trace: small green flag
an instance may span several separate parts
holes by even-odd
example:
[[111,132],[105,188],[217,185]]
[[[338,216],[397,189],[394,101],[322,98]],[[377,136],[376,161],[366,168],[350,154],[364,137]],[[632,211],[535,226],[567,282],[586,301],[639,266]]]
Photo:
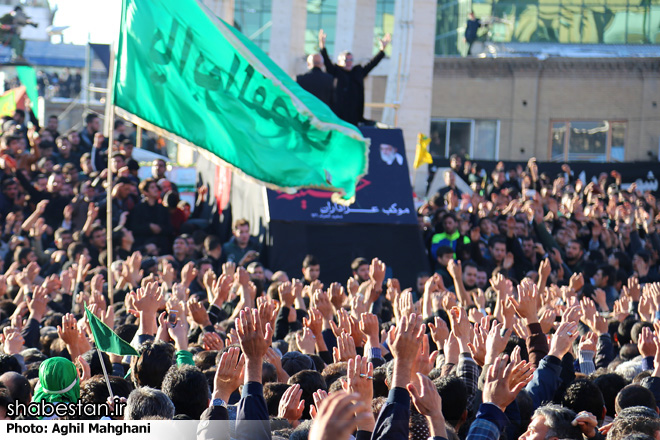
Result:
[[16,109],[16,89],[10,89],[10,90],[1,95],[0,96],[0,116],[13,116]]
[[16,69],[19,80],[23,86],[25,86],[27,95],[30,100],[32,109],[36,116],[39,114],[38,103],[38,92],[37,79],[36,72],[34,68],[30,66],[17,66]]
[[114,73],[113,100],[119,115],[143,127],[160,133],[182,143],[195,146],[272,188],[281,189],[312,187],[334,191],[333,200],[347,205],[354,199],[357,181],[367,172],[368,142],[356,127],[341,120],[325,104],[303,89],[251,41],[237,30],[217,17],[199,0],[124,0]]
[[128,343],[122,339],[110,328],[93,314],[85,305],[86,316],[90,324],[91,331],[92,331],[97,348],[104,352],[125,356],[126,355],[134,355],[139,356],[139,353]]

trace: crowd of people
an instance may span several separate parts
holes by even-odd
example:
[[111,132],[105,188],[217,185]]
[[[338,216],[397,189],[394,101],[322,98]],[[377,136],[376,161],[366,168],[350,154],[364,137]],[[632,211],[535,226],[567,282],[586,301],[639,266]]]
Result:
[[[420,232],[426,241],[432,273],[419,272],[415,286],[401,286],[396,278],[387,278],[387,261],[361,258],[346,262],[353,275],[347,280],[322,280],[321,256],[307,255],[299,273],[288,273],[264,265],[259,237],[252,237],[247,220],[235,220],[229,240],[212,230],[200,207],[208,192],[200,188],[195,211],[179,200],[176,186],[167,179],[165,161],[154,161],[151,178],[139,180],[130,139],[119,140],[110,159],[97,116],[87,115],[83,131],[61,134],[55,117],[42,128],[32,116],[19,113],[3,121],[0,148],[0,418],[48,418],[44,414],[12,416],[11,405],[45,401],[59,405],[105,404],[110,396],[103,373],[105,366],[113,394],[125,400],[124,420],[181,420],[228,421],[227,430],[200,422],[198,434],[203,438],[376,439],[574,439],[647,440],[660,438],[660,278],[658,274],[658,204],[651,193],[642,193],[633,185],[623,190],[620,174],[613,172],[592,182],[581,182],[566,164],[558,177],[542,173],[533,158],[525,168],[499,165],[488,175],[476,163],[454,156],[445,177],[447,186],[419,208]],[[84,305],[139,353],[125,356],[97,352]],[[107,168],[113,172],[111,225],[105,220]],[[114,261],[108,261],[106,228],[111,228]],[[471,194],[459,190],[457,177],[471,184]],[[30,131],[24,128],[29,117],[35,125]]]
[[58,97],[61,98],[77,98],[82,89],[82,77],[80,71],[70,72],[69,68],[65,68],[60,71],[39,70],[37,73],[37,84],[39,95],[48,98]]

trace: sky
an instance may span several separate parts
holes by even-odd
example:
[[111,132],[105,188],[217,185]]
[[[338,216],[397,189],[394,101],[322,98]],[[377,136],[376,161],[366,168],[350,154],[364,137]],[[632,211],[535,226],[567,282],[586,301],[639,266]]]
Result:
[[64,43],[86,44],[89,36],[91,43],[112,43],[118,34],[121,5],[121,0],[49,0],[52,7],[59,7],[54,20],[54,26],[70,26],[70,28],[64,31]]

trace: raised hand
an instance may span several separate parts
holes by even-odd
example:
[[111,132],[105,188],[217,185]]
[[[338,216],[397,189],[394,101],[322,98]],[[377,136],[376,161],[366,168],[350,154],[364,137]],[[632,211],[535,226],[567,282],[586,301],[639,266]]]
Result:
[[590,298],[584,297],[580,303],[581,317],[580,319],[595,333],[599,336],[608,332],[608,328],[607,320],[597,312],[595,304]]
[[228,402],[232,393],[237,389],[243,380],[243,368],[245,363],[245,359],[238,347],[230,347],[221,357],[217,368],[214,377],[213,399],[221,399],[225,402]]
[[309,328],[305,327],[304,329],[296,333],[295,337],[298,347],[303,354],[315,354],[316,337],[313,334]]
[[413,403],[421,415],[424,415],[427,419],[431,436],[435,437],[437,436],[447,438],[447,434],[444,417],[442,411],[442,400],[435,385],[427,376],[417,373],[417,381],[420,385],[416,386],[412,383],[408,384],[407,388],[411,396]]
[[308,328],[316,338],[322,338],[323,322],[323,317],[321,313],[318,309],[314,308],[310,308],[308,312],[308,317],[303,317],[303,325]]
[[489,322],[487,317],[483,317],[480,324],[480,322],[475,323],[473,333],[473,337],[472,342],[468,344],[469,349],[473,359],[478,365],[482,366],[484,365],[487,352],[487,347],[488,328]]
[[[345,292],[343,287],[340,283],[334,282],[329,287],[327,290],[327,294],[333,306],[337,309],[342,307],[346,298]],[[354,298],[358,295],[351,295],[352,298]]]
[[387,33],[383,38],[379,40],[379,47],[381,51],[384,51],[391,41],[391,34]]
[[364,402],[370,404],[373,397],[373,364],[365,357],[364,357],[358,355],[353,358],[348,359],[347,374],[347,380],[343,382],[343,389],[349,392],[355,393],[361,396]]
[[582,310],[579,304],[577,304],[568,307],[562,314],[562,322],[576,322],[582,318]]
[[278,292],[280,300],[281,306],[289,308],[293,306],[295,298],[294,292],[292,286],[290,282],[284,282],[278,286]]
[[278,410],[278,417],[281,418],[286,419],[294,428],[298,426],[302,417],[305,406],[305,401],[301,399],[303,391],[299,384],[294,384],[287,389],[280,400]]
[[354,340],[348,333],[342,332],[337,338],[337,347],[333,347],[333,359],[337,362],[342,362],[354,358],[357,354]]
[[62,317],[62,321],[61,326],[57,326],[58,336],[64,341],[71,356],[74,360],[79,355],[85,352],[87,347],[89,344],[82,331],[79,330],[75,316],[71,312]]
[[447,266],[447,269],[450,274],[455,281],[460,280],[462,280],[462,268],[461,261],[450,260]]
[[318,412],[317,408],[319,408],[321,403],[324,399],[328,397],[328,393],[325,391],[321,389],[319,389],[319,390],[313,393],[313,397],[314,403],[313,405],[310,405],[310,415],[312,419],[316,418]]
[[157,313],[159,309],[165,309],[165,299],[156,282],[149,282],[143,287],[139,288],[135,291],[130,292],[127,296],[127,303],[134,309],[133,313],[139,316],[142,334],[155,334],[157,329],[156,324]]
[[539,271],[539,275],[545,279],[546,279],[550,276],[551,270],[551,266],[550,261],[547,257],[546,259],[542,260],[540,264]]
[[160,276],[163,283],[169,287],[172,286],[176,278],[176,272],[172,264],[168,260],[165,259],[161,260],[162,270]]
[[321,50],[325,48],[326,37],[327,37],[323,29],[321,29],[319,30],[318,39],[319,49],[321,49]]
[[507,365],[508,360],[508,356],[505,355],[498,359],[489,367],[483,389],[483,403],[492,403],[498,407],[503,413],[507,406],[513,402],[520,391],[525,387],[532,377],[531,375],[526,376],[516,383],[512,384],[511,377],[513,373],[514,365],[512,364]]
[[347,285],[346,283],[348,293],[351,297],[357,294],[360,286],[358,282],[355,278],[352,277],[347,280]]
[[587,411],[580,411],[571,423],[573,426],[577,426],[586,438],[592,438],[596,435],[598,428],[598,420],[594,415]]
[[471,326],[465,310],[461,307],[453,307],[450,311],[449,315],[452,328],[452,332],[458,341],[461,353],[469,353],[469,349],[468,345],[471,339]]
[[83,357],[79,355],[79,356],[75,357],[77,370],[80,377],[80,381],[81,383],[91,378],[91,369],[87,361]]
[[222,265],[222,273],[228,277],[233,278],[236,268],[236,263],[232,262],[227,262]]
[[222,274],[215,280],[213,284],[211,289],[212,295],[209,295],[210,303],[220,308],[228,299],[231,290],[232,282],[232,277]]
[[377,348],[380,346],[379,331],[380,330],[377,316],[369,313],[365,313],[360,316],[359,328],[362,333],[366,336],[368,348]]
[[477,307],[480,310],[484,310],[486,305],[486,296],[483,290],[479,288],[474,291],[471,294],[474,303]]
[[211,351],[218,351],[222,350],[225,346],[220,335],[214,332],[207,332],[203,334],[203,344],[204,350]]
[[188,349],[188,337],[187,337],[189,328],[188,323],[185,317],[185,312],[184,307],[178,306],[180,308],[180,312],[177,316],[177,320],[175,324],[166,326],[168,331],[169,336],[171,337],[174,342],[175,347],[177,351],[186,350]]
[[277,374],[277,378],[279,382],[284,383],[288,382],[289,376],[283,368],[282,366],[281,359],[280,355],[271,347],[269,347],[264,357],[264,360],[274,366],[276,370]]
[[527,326],[523,324],[522,320],[517,320],[513,325],[513,329],[517,336],[523,340],[525,340],[531,336],[531,334]]
[[205,289],[207,290],[211,288],[216,280],[216,276],[213,270],[208,270],[204,273],[202,283]]
[[[372,363],[368,361],[366,357],[357,356],[348,360],[347,373],[347,380],[342,382],[343,388],[346,391],[354,394],[360,396],[365,405],[370,405],[373,398],[373,367]],[[358,430],[369,431],[373,431],[375,424],[375,420],[372,415],[371,418],[358,425]]]
[[383,284],[385,277],[386,264],[377,258],[374,258],[371,263],[369,269],[369,275],[371,280],[376,288],[380,291]]
[[48,305],[48,297],[46,289],[40,286],[36,286],[33,291],[32,299],[27,300],[28,311],[30,312],[29,319],[34,319],[40,323],[46,312]]
[[609,311],[609,307],[607,303],[607,299],[606,292],[602,289],[598,288],[594,290],[594,300],[600,309],[600,310],[604,312],[608,312]]
[[181,283],[187,288],[188,288],[197,275],[197,270],[193,262],[189,262],[182,268],[181,275]]
[[554,309],[550,308],[543,311],[540,318],[539,322],[541,326],[543,333],[548,334],[553,327],[557,316],[557,312]]
[[556,357],[561,360],[564,356],[571,349],[573,341],[579,336],[578,329],[578,324],[575,322],[562,322],[553,336],[550,345],[550,350],[548,355]]
[[360,396],[353,394],[349,394],[343,391],[338,391],[330,395],[322,401],[312,424],[309,434],[309,440],[348,440],[349,436],[356,430],[358,426],[373,417],[371,410],[371,406],[366,404],[360,400]]
[[132,286],[138,286],[141,279],[143,275],[143,271],[141,269],[142,260],[142,256],[140,252],[136,251],[126,261],[127,265],[129,280]]
[[257,298],[257,307],[260,318],[262,323],[270,323],[271,327],[274,328],[278,312],[279,312],[279,304],[278,302],[267,297],[262,296]]
[[350,335],[351,333],[350,323],[350,319],[348,313],[343,309],[339,309],[337,312],[337,318],[338,324],[336,324],[332,321],[330,321],[330,326],[335,336],[339,337],[343,332]]
[[497,273],[490,279],[490,283],[493,288],[496,292],[498,296],[504,296],[506,291],[506,279],[501,273]]
[[431,332],[432,341],[433,340],[437,347],[442,348],[449,335],[449,330],[447,324],[443,319],[439,317],[434,317],[434,323],[429,323],[428,325]]
[[416,380],[414,373],[420,373],[427,376],[435,366],[435,362],[439,353],[438,351],[433,351],[431,354],[429,344],[428,335],[424,335],[422,338],[422,344],[419,346],[413,369],[412,370],[411,380]]
[[391,352],[395,359],[392,386],[395,387],[405,388],[409,382],[416,354],[420,343],[425,332],[425,325],[423,324],[421,315],[411,314],[408,316],[403,316],[394,328],[389,331],[389,345]]
[[25,270],[28,280],[30,284],[33,284],[36,278],[40,271],[40,269],[39,265],[35,262],[30,262],[27,266]]
[[575,273],[570,277],[569,282],[569,289],[576,293],[580,291],[584,285],[584,278],[582,274],[583,273]]
[[330,301],[325,292],[318,290],[312,294],[312,307],[317,308],[321,313],[323,317],[324,321],[329,322],[332,326],[332,319],[334,315],[333,311],[333,307]]
[[413,306],[412,293],[409,288],[401,293],[399,297],[398,312],[401,317],[408,316],[413,312]]
[[262,359],[270,346],[273,334],[273,330],[269,322],[262,326],[257,309],[245,309],[240,311],[239,316],[235,321],[236,330],[241,347],[243,352],[246,357],[246,370],[245,382],[257,382],[261,383],[262,365]]
[[653,331],[648,327],[643,327],[640,335],[639,336],[637,346],[640,353],[643,357],[655,356],[656,349],[654,335]]
[[530,280],[526,279],[518,287],[518,291],[519,301],[512,297],[510,300],[518,316],[524,320],[526,325],[533,323],[538,323],[537,308],[538,293],[537,286],[533,284]]
[[18,328],[8,326],[3,329],[2,337],[4,337],[3,348],[4,353],[11,356],[19,353],[23,350],[25,341]]
[[498,323],[493,325],[488,333],[486,346],[487,348],[485,360],[485,364],[494,364],[498,356],[504,351],[512,333],[512,329],[504,329],[502,324]]
[[196,324],[203,328],[212,325],[208,313],[202,303],[200,303],[196,297],[191,297],[187,303],[188,308],[188,312],[190,316]]

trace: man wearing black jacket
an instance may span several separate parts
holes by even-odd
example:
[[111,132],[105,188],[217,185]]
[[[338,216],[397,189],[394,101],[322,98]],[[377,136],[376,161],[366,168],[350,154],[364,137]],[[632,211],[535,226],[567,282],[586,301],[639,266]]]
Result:
[[338,117],[351,124],[366,123],[371,123],[364,119],[364,79],[378,64],[385,56],[384,50],[391,40],[391,36],[387,34],[380,42],[380,52],[364,66],[358,65],[353,66],[353,55],[347,51],[343,52],[339,55],[337,64],[332,63],[325,48],[326,34],[320,29],[319,34],[319,44],[326,68],[326,72],[336,78],[333,110]]
[[323,59],[320,54],[310,54],[307,59],[307,63],[309,70],[307,73],[297,76],[296,80],[299,85],[304,89],[315,96],[327,105],[332,108],[333,104],[334,82],[333,76],[322,71]]

